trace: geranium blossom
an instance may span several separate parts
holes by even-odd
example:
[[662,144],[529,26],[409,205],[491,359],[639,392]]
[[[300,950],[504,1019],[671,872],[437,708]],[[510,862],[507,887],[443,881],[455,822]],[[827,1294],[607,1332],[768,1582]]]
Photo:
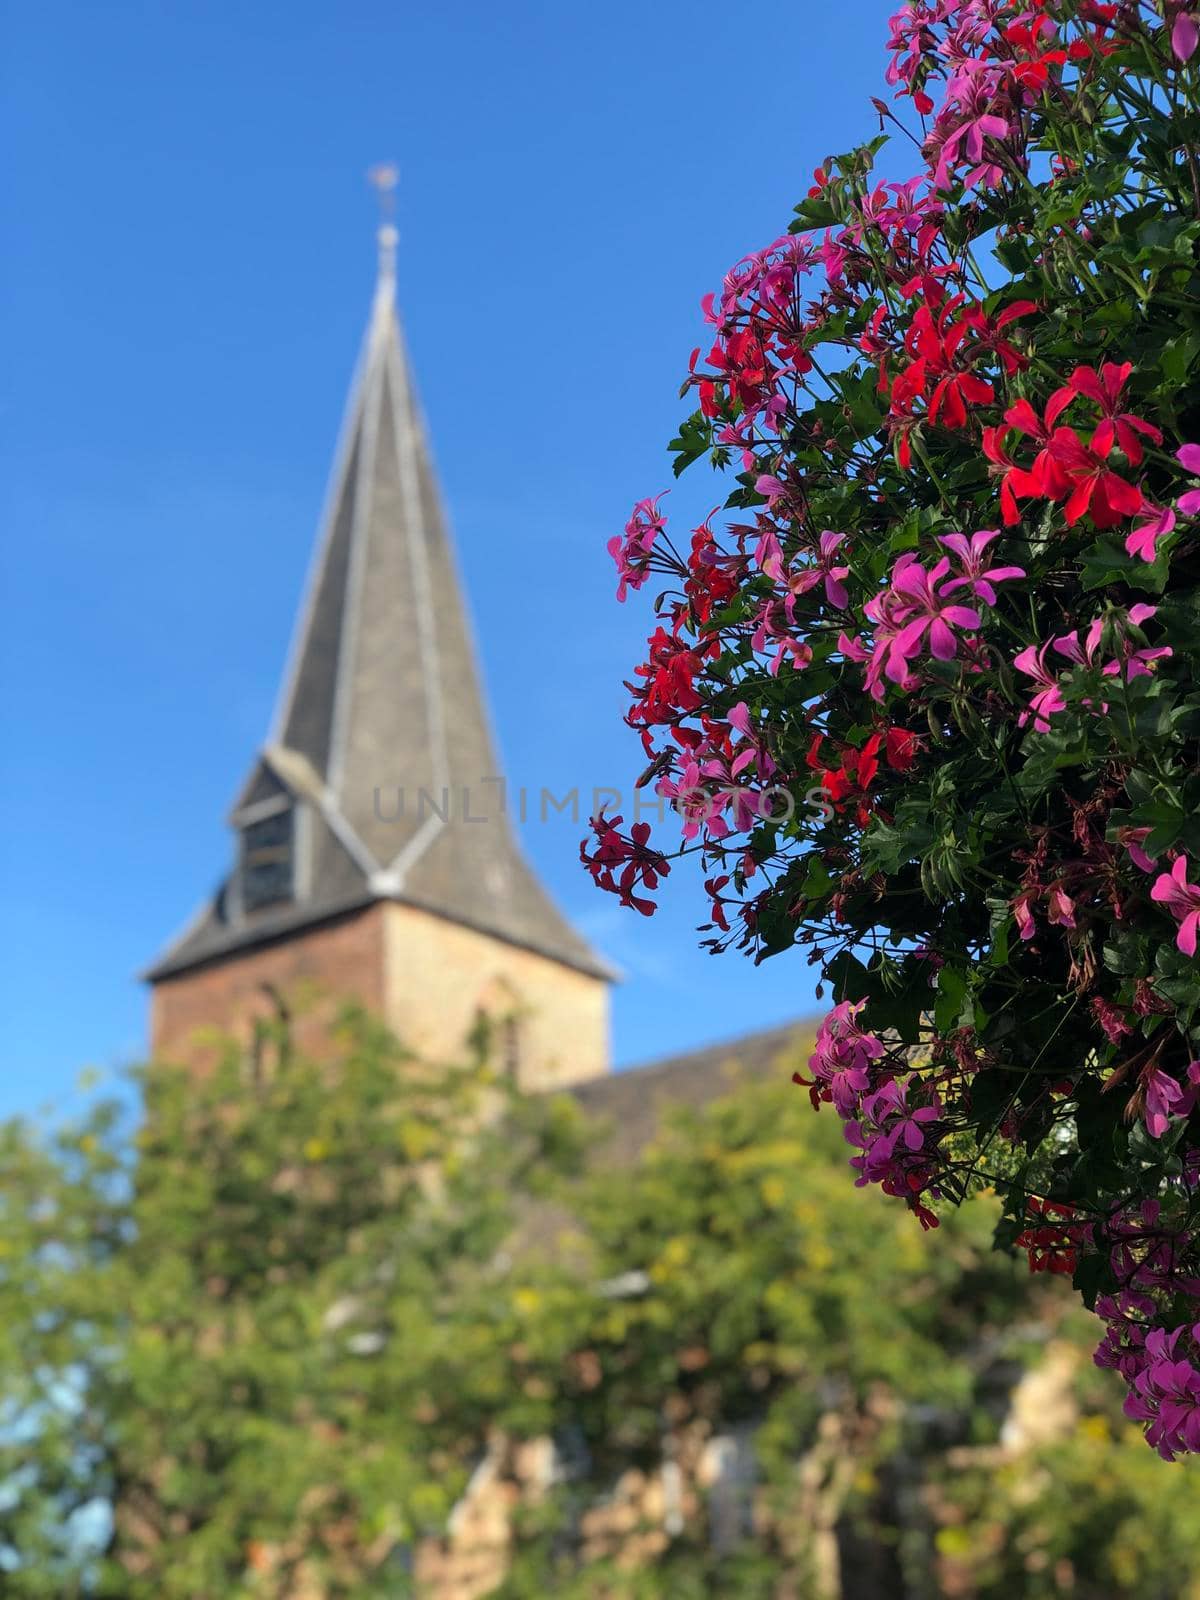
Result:
[[1051,647],[1048,643],[1038,647],[1030,645],[1014,658],[1013,665],[1019,671],[1033,678],[1039,686],[1030,703],[1028,710],[1018,716],[1018,725],[1023,726],[1032,718],[1036,732],[1043,733],[1050,731],[1049,718],[1066,709],[1066,704],[1057,674],[1050,669],[1046,659]]
[[618,601],[624,602],[629,588],[638,589],[645,583],[650,571],[650,559],[655,541],[666,525],[666,520],[658,508],[662,495],[638,501],[625,527],[624,536],[615,536],[608,541],[607,549],[617,565],[619,574]]
[[1188,62],[1194,53],[1200,40],[1200,13],[1191,8],[1187,0],[1181,4],[1179,0],[1172,0],[1171,48],[1175,56],[1182,62]]
[[996,606],[995,583],[1025,577],[1025,569],[1014,565],[987,567],[987,552],[989,547],[1000,535],[1000,530],[985,530],[968,536],[959,532],[940,536],[940,540],[958,559],[960,573],[945,585],[945,592],[949,593],[962,586],[968,587],[972,593],[990,607]]
[[847,537],[844,533],[825,530],[819,536],[818,559],[815,564],[792,573],[788,579],[788,586],[792,594],[797,596],[807,592],[823,580],[827,600],[831,606],[844,610],[848,605],[848,597],[844,582],[850,571],[849,566],[837,564],[836,553]]
[[1120,396],[1133,370],[1132,363],[1103,363],[1100,373],[1090,366],[1082,365],[1075,369],[1067,385],[1058,391],[1056,397],[1065,406],[1078,396],[1089,399],[1099,408],[1102,417],[1093,434],[1091,444],[1098,455],[1107,458],[1115,441],[1133,466],[1141,465],[1144,453],[1140,437],[1146,437],[1159,446],[1163,437],[1160,428],[1121,408]]
[[948,558],[943,557],[928,570],[914,557],[902,557],[894,569],[888,594],[865,608],[868,616],[877,623],[875,646],[867,673],[868,690],[882,694],[882,674],[897,683],[904,683],[910,674],[910,663],[927,640],[930,653],[939,661],[953,661],[958,650],[954,629],[978,629],[981,621],[979,610],[952,601],[952,587],[943,582],[952,567]]
[[[1159,509],[1146,505],[1142,508],[1150,514],[1148,520],[1136,526],[1125,539],[1125,550],[1130,554],[1152,563],[1157,559],[1159,540],[1172,532],[1176,524],[1175,512],[1169,508]],[[1200,506],[1200,494],[1196,503]]]
[[1186,1115],[1197,1101],[1197,1083],[1200,1079],[1200,1063],[1191,1063],[1189,1067],[1189,1083],[1185,1086],[1159,1067],[1154,1067],[1145,1074],[1143,1084],[1145,1100],[1145,1122],[1147,1130],[1153,1137],[1160,1138],[1167,1131],[1171,1118]]
[[1067,480],[1068,492],[1065,509],[1066,522],[1070,527],[1087,514],[1099,529],[1110,528],[1142,509],[1143,499],[1140,490],[1112,470],[1106,463],[1113,443],[1110,437],[1098,444],[1085,445],[1073,428],[1055,428],[1048,451]]
[[[671,446],[676,471],[703,460],[723,474],[723,501],[679,553],[665,533],[657,501],[642,501],[614,550],[625,591],[662,572],[647,652],[630,679],[627,716],[685,851],[700,856],[708,949],[807,961],[835,1001],[804,1082],[841,1117],[856,1179],[902,1199],[927,1226],[990,1178],[1035,1271],[1088,1271],[1106,1330],[1096,1357],[1130,1384],[1130,1411],[1165,1455],[1200,1448],[1195,1418],[1200,1354],[1200,1068],[1185,1067],[1179,1041],[1200,1037],[1200,875],[1193,848],[1200,698],[1196,685],[1200,445],[1177,435],[1194,415],[1199,314],[1184,289],[1197,207],[1187,151],[1200,149],[1197,5],[1146,1],[907,0],[891,19],[888,72],[920,154],[902,181],[880,182],[870,145],[819,162],[791,233],[741,257],[703,306],[710,335],[686,366],[690,411]],[[614,829],[584,854],[596,880],[643,911],[662,870],[648,838]],[[1033,1204],[1014,1172],[1053,1174],[1053,1189]],[[1148,1164],[1137,1123],[1170,1146],[1170,1164]],[[784,824],[757,815],[767,791],[787,801]],[[1057,1161],[1069,1127],[1085,1160]]]
[[[1200,445],[1190,443],[1182,446],[1176,453],[1177,458],[1187,471],[1195,476],[1200,477]],[[1186,492],[1176,500],[1176,509],[1183,514],[1190,516],[1200,514],[1200,487]]]
[[1176,860],[1170,871],[1159,876],[1151,890],[1151,898],[1158,903],[1163,904],[1179,924],[1176,940],[1179,950],[1190,957],[1196,954],[1198,934],[1200,930],[1200,885],[1191,884],[1188,879],[1189,862],[1186,856],[1181,854]]

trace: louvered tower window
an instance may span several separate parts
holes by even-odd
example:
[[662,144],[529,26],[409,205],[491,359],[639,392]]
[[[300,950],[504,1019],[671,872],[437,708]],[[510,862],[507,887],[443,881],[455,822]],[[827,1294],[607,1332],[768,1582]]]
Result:
[[243,911],[250,912],[295,899],[295,809],[290,805],[244,826],[241,838],[241,903]]

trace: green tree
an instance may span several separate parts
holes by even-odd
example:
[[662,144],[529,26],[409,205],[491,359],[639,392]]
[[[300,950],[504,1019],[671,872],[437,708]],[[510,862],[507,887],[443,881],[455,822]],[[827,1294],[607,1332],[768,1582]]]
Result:
[[[233,1049],[202,1078],[158,1065],[143,1072],[141,1121],[108,1105],[48,1135],[16,1123],[0,1130],[0,1544],[5,1591],[26,1600],[363,1597],[411,1593],[415,1556],[440,1539],[480,1457],[546,1437],[560,1444],[560,1480],[517,1505],[511,1567],[496,1594],[513,1600],[736,1596],[742,1599],[1023,1595],[1042,1600],[1070,1580],[1084,1600],[1187,1596],[1200,1549],[1190,1465],[1162,1487],[1109,1387],[1081,1353],[1060,1431],[1018,1451],[1002,1432],[1014,1383],[1051,1338],[1081,1350],[1085,1321],[1052,1281],[990,1250],[994,1201],[947,1216],[936,1247],[875,1191],[845,1185],[846,1145],[833,1115],[813,1116],[781,1063],[770,1081],[742,1081],[700,1111],[676,1112],[637,1159],[614,1161],[604,1128],[587,1128],[569,1097],[514,1097],[478,1059],[439,1069],[413,1059],[367,1018],[352,1015],[323,1061],[290,1055],[282,1038],[250,1059]],[[590,1538],[586,1518],[623,1474],[652,1479],[669,1460],[680,1469],[679,1517],[626,1529],[644,1564],[630,1571],[628,1542]],[[751,1442],[757,1487],[731,1510],[696,1469],[708,1440],[732,1430]]]
[[[1089,1599],[1194,1594],[1200,1536],[1191,1463],[1165,1484],[1088,1353],[1090,1320],[1053,1276],[1038,1277],[992,1248],[995,1197],[948,1215],[938,1235],[924,1235],[874,1190],[846,1186],[847,1146],[831,1113],[815,1119],[782,1070],[768,1082],[742,1082],[700,1111],[677,1111],[631,1171],[602,1166],[584,1181],[572,1207],[593,1252],[587,1273],[518,1272],[504,1342],[517,1353],[510,1393],[543,1392],[541,1418],[515,1399],[509,1424],[581,1429],[590,1458],[586,1482],[561,1489],[558,1522],[541,1510],[503,1592],[506,1599],[731,1595],[803,1597],[1027,1596],[1035,1600],[1069,1590]],[[614,1558],[586,1562],[560,1532],[626,1468],[656,1469],[691,1436],[721,1432],[752,1424],[762,1512],[738,1544],[721,1539],[711,1495],[645,1572],[624,1571]],[[1048,1340],[1063,1359],[1052,1402],[1062,1416],[1053,1437],[1035,1438],[1048,1402],[1032,1394],[1033,1439],[1011,1439],[1014,1386],[1043,1360]]]
[[[9,1556],[8,1592],[31,1596],[97,1593],[162,1600],[291,1594],[304,1583],[331,1597],[403,1593],[408,1548],[424,1533],[440,1529],[479,1452],[504,1375],[490,1320],[514,1205],[573,1149],[570,1121],[552,1101],[518,1101],[494,1081],[483,1060],[436,1070],[411,1058],[378,1026],[349,1016],[328,1061],[300,1059],[279,1039],[253,1063],[231,1046],[216,1070],[202,1077],[158,1065],[141,1074],[146,1117],[130,1144],[112,1107],[44,1142],[10,1124],[0,1146],[0,1315],[5,1431],[0,1447],[0,1546]],[[107,1549],[83,1560],[80,1515],[97,1499],[116,1508]]]

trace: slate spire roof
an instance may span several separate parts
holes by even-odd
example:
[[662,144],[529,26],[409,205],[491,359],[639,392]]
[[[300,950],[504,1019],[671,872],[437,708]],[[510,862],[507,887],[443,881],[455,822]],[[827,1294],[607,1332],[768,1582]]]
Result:
[[292,800],[303,801],[304,826],[297,829],[297,894],[290,902],[246,915],[239,910],[236,869],[211,902],[147,975],[154,980],[382,898],[420,906],[606,978],[611,973],[557,909],[521,855],[500,799],[500,771],[486,713],[471,630],[396,306],[394,228],[381,227],[379,273],[371,315],[342,430],[325,521],[269,741],[260,753],[231,815],[235,828]]

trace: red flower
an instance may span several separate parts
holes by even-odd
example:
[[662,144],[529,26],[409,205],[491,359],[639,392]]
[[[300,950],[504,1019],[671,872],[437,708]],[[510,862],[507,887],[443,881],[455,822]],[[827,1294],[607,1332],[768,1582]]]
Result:
[[930,422],[936,421],[940,410],[943,412],[943,424],[950,429],[965,427],[967,416],[966,403],[985,404],[994,398],[994,387],[987,381],[968,373],[955,373],[943,377],[936,386],[930,398],[928,412]]
[[957,366],[958,351],[971,326],[966,315],[954,320],[954,314],[963,301],[960,295],[948,300],[935,317],[928,305],[920,306],[905,339],[906,352],[915,358],[896,377],[892,384],[891,411],[893,416],[910,415],[915,401],[928,397],[928,418],[933,423],[941,413],[944,426],[951,429],[964,427],[967,419],[967,404],[985,404],[994,398],[994,389],[988,381]]
[[1076,368],[1066,386],[1056,392],[1054,400],[1062,399],[1063,407],[1079,396],[1091,399],[1099,408],[1103,418],[1092,436],[1091,446],[1100,456],[1107,457],[1115,440],[1132,466],[1140,465],[1144,452],[1138,435],[1150,438],[1155,445],[1161,445],[1163,436],[1157,427],[1134,415],[1120,409],[1120,394],[1132,371],[1132,363],[1104,363],[1100,375],[1090,366],[1083,365]]
[[855,805],[855,815],[860,826],[864,826],[872,813],[868,792],[878,773],[880,747],[884,740],[878,735],[872,735],[860,750],[844,746],[840,752],[840,765],[824,766],[820,754],[824,735],[815,734],[806,757],[806,764],[817,773],[820,783],[835,811],[843,812],[852,801]]
[[1023,1230],[1014,1241],[1017,1246],[1026,1250],[1031,1271],[1065,1275],[1074,1272],[1078,1261],[1078,1247],[1088,1239],[1087,1223],[1071,1223],[1069,1219],[1076,1215],[1073,1206],[1049,1202],[1035,1196],[1028,1199],[1027,1208],[1034,1225]]
[[1042,445],[1029,474],[1033,495],[1056,501],[1063,498],[1069,490],[1069,480],[1050,447],[1053,430],[1058,417],[1069,402],[1070,396],[1060,389],[1047,403],[1044,421],[1039,418],[1031,403],[1025,399],[1020,399],[1005,412],[1005,422],[1017,431],[1034,439]]
[[972,329],[978,345],[993,352],[999,359],[1006,374],[1010,376],[1028,365],[1028,358],[1008,341],[1000,337],[1004,329],[1016,320],[1035,313],[1039,309],[1035,301],[1019,300],[1009,305],[994,319],[987,317],[980,307],[972,307],[964,312],[964,319]]
[[885,739],[885,750],[887,762],[892,769],[903,773],[911,770],[921,747],[921,741],[917,735],[905,729],[890,727],[887,731]]
[[1065,510],[1067,525],[1073,525],[1088,513],[1098,529],[1107,529],[1142,509],[1143,498],[1139,488],[1123,479],[1107,467],[1106,460],[1113,439],[1108,437],[1107,448],[1087,447],[1072,428],[1056,428],[1048,450],[1068,481],[1070,491]]
[[703,664],[703,653],[690,649],[659,627],[649,641],[650,659],[636,669],[636,675],[645,681],[640,685],[629,685],[637,701],[630,714],[631,721],[668,722],[679,712],[694,712],[703,702],[693,686]]
[[617,894],[621,904],[631,907],[644,915],[651,915],[656,908],[653,901],[634,892],[639,885],[651,892],[657,889],[660,878],[669,875],[670,865],[665,857],[649,845],[650,825],[644,822],[635,822],[627,836],[618,831],[623,819],[619,815],[608,820],[602,812],[588,822],[596,838],[594,850],[589,854],[586,839],[580,844],[580,858],[599,888]]
[[1000,469],[1002,518],[1005,526],[1011,526],[1020,520],[1019,498],[1039,497],[1042,492],[1040,479],[1016,463],[1006,449],[1005,442],[1010,429],[1004,425],[985,428],[982,435],[982,449],[987,460]]

